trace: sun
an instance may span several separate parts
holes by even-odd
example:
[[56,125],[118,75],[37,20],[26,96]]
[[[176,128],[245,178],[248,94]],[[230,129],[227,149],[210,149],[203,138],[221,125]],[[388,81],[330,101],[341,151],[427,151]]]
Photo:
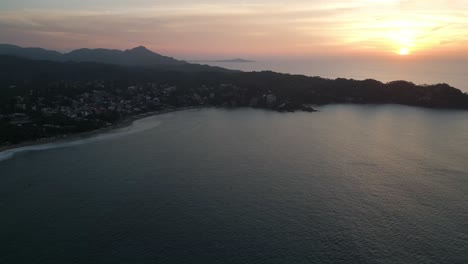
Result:
[[400,49],[398,53],[399,55],[404,56],[409,55],[409,49],[405,47],[404,47]]
[[390,40],[391,45],[395,51],[395,53],[401,56],[406,56],[410,54],[410,51],[415,49],[417,45],[418,35],[418,26],[415,22],[409,21],[393,21],[386,26],[390,29],[388,36]]

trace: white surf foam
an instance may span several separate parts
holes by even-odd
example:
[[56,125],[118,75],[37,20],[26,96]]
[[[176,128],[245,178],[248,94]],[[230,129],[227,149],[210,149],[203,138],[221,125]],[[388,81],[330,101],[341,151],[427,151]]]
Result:
[[163,121],[158,120],[156,115],[149,117],[134,121],[130,126],[114,130],[86,138],[60,142],[21,147],[0,152],[0,162],[4,161],[13,157],[18,154],[27,152],[36,151],[40,151],[61,148],[70,147],[105,140],[117,138],[145,131],[156,127],[160,125]]

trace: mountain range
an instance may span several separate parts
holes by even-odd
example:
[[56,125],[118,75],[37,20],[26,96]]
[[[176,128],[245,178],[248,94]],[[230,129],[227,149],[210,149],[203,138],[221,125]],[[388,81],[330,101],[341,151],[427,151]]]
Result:
[[[252,99],[262,99],[278,97],[285,103],[293,103],[294,105],[344,103],[371,104],[398,104],[438,108],[447,108],[468,109],[468,94],[446,84],[419,85],[406,81],[396,81],[385,83],[370,79],[364,80],[357,80],[340,78],[334,79],[277,73],[269,71],[257,72],[248,72],[236,71],[205,65],[193,64],[172,59],[156,54],[142,47],[124,51],[108,50],[79,50],[65,54],[39,49],[25,49],[8,46],[10,55],[3,55],[0,47],[0,114],[3,102],[8,102],[12,97],[27,93],[30,89],[43,88],[60,83],[93,82],[97,80],[117,84],[124,87],[132,82],[166,84],[178,87],[173,103],[186,96],[194,97],[193,88],[200,87],[210,97],[209,91],[217,91],[222,104],[248,106]],[[226,84],[240,88],[230,92],[225,91]],[[144,58],[143,54],[148,54],[148,58]],[[138,65],[155,65],[146,67]],[[7,49],[3,46],[3,53]]]
[[68,61],[81,62],[94,62],[112,64],[126,66],[150,66],[173,65],[184,65],[188,64],[187,62],[178,60],[155,53],[142,46],[122,51],[113,49],[79,49],[66,53],[61,53],[56,51],[39,48],[25,48],[14,45],[6,44],[0,44],[0,55],[8,55],[37,60],[43,60],[64,62]]

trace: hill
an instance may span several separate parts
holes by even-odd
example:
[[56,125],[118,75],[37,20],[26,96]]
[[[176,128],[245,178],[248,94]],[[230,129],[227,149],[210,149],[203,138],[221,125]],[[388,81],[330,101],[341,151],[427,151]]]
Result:
[[37,60],[43,60],[64,62],[68,61],[81,62],[94,62],[112,64],[130,66],[147,66],[170,65],[184,65],[188,64],[187,62],[178,60],[155,53],[142,46],[126,50],[125,51],[109,49],[79,49],[63,54],[59,52],[40,48],[23,48],[18,46],[7,44],[0,44],[0,55],[8,55]]
[[192,64],[174,65],[168,65],[156,67],[130,66],[113,65],[93,62],[56,62],[22,59],[9,56],[0,56],[0,89],[11,86],[17,86],[22,83],[27,83],[33,87],[55,82],[86,81],[104,80],[124,83],[147,82],[165,83],[181,87],[188,90],[203,86],[211,86],[215,87],[225,84],[231,84],[243,89],[246,97],[260,97],[266,94],[272,94],[286,102],[292,102],[296,104],[319,104],[342,103],[373,104],[386,104],[390,103],[437,108],[455,108],[468,109],[468,95],[455,88],[445,84],[419,85],[403,80],[384,83],[372,79],[364,80],[356,80],[340,78],[334,80],[325,78],[277,73],[269,71],[261,72],[250,72],[232,71],[221,68]]
[[38,60],[42,60],[61,61],[63,54],[56,51],[48,50],[40,48],[23,48],[18,46],[7,44],[0,44],[0,55],[9,55],[21,57],[31,59]]

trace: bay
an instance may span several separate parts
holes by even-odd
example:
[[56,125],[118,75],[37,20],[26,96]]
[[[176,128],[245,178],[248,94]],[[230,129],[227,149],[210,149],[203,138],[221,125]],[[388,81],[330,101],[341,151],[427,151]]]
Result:
[[468,111],[434,110],[396,105],[331,105],[319,108],[319,113],[283,113],[254,109],[204,109],[183,111],[146,118],[118,135],[19,153],[0,162],[0,263],[466,263],[468,254]]

